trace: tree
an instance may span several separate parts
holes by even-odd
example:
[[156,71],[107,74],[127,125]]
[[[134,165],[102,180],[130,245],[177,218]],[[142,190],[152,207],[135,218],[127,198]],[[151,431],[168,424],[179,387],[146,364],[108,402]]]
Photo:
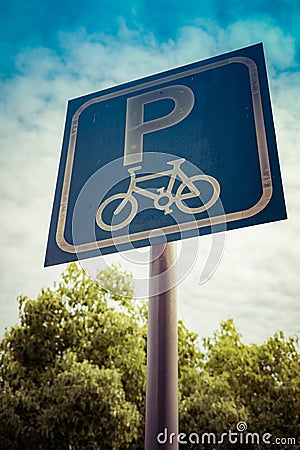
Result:
[[[99,274],[100,285],[91,280],[77,265],[71,264],[63,275],[61,282],[52,289],[43,289],[36,300],[23,296],[19,298],[20,323],[7,331],[0,345],[0,448],[4,450],[92,450],[143,449],[145,401],[147,311],[147,302],[133,302],[133,288],[121,271],[115,267]],[[281,332],[261,345],[245,345],[231,320],[224,323],[211,339],[203,339],[201,352],[199,337],[190,331],[179,320],[179,382],[180,428],[188,437],[192,432],[200,434],[199,446],[189,442],[181,448],[214,448],[201,441],[201,433],[215,433],[216,437],[229,430],[236,430],[237,422],[244,421],[248,426],[248,430],[259,433],[270,432],[274,437],[299,436],[300,363],[296,337],[285,340]],[[229,442],[221,448],[231,448]]]
[[[1,344],[1,399],[0,436],[5,449],[43,450],[84,449],[121,449],[131,448],[132,443],[138,442],[143,422],[143,404],[145,373],[145,333],[134,316],[134,308],[130,304],[122,311],[108,305],[109,297],[106,291],[88,278],[75,264],[69,266],[57,288],[43,290],[36,300],[20,297],[20,325],[13,327],[6,335]],[[131,286],[119,285],[126,295],[132,296]],[[122,277],[116,281],[121,284]],[[112,270],[108,277],[114,275]]]
[[[300,356],[297,350],[298,338],[290,338],[286,340],[281,332],[270,338],[264,343],[260,345],[255,344],[246,345],[242,341],[232,319],[222,323],[220,329],[215,333],[212,339],[203,339],[204,357],[200,368],[200,375],[196,380],[192,379],[186,395],[181,404],[181,427],[186,430],[188,434],[196,430],[212,433],[220,440],[223,432],[238,432],[237,439],[242,439],[236,425],[241,422],[246,425],[247,429],[243,435],[255,433],[259,435],[259,446],[257,439],[252,446],[248,444],[246,448],[269,448],[270,444],[262,442],[262,438],[265,433],[272,435],[265,439],[273,441],[277,438],[283,438],[281,448],[299,448],[286,442],[287,437],[294,438],[297,443],[300,435]],[[228,434],[221,448],[236,449],[238,444],[228,442]],[[199,446],[195,448],[213,448],[215,447]]]

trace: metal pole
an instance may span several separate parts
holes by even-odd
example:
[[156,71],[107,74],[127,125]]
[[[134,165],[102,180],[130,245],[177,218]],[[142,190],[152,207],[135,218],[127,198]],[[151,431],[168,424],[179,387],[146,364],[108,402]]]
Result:
[[176,253],[176,242],[166,244],[156,244],[151,247],[151,251],[148,320],[147,361],[146,412],[145,437],[145,450],[178,450],[178,333],[176,288],[174,287],[176,279],[175,267]]

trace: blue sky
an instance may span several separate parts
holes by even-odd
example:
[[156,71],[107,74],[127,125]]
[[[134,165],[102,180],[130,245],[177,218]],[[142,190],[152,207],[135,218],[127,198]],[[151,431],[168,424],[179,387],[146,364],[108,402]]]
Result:
[[[254,26],[251,32],[254,38],[256,33],[255,24],[269,24],[275,31],[276,27],[284,36],[289,35],[293,37],[296,50],[296,57],[299,58],[299,37],[300,21],[299,16],[300,8],[298,0],[286,0],[241,2],[237,0],[206,0],[202,2],[195,0],[190,0],[182,2],[176,1],[171,2],[164,0],[159,2],[147,1],[131,1],[125,2],[88,0],[84,2],[74,1],[46,1],[41,3],[33,0],[26,2],[13,2],[1,0],[1,9],[4,13],[1,20],[1,71],[4,76],[10,76],[15,70],[15,57],[26,48],[43,47],[51,49],[58,54],[63,54],[64,50],[61,45],[60,32],[71,33],[84,29],[88,35],[98,34],[98,40],[105,40],[107,36],[117,36],[121,22],[129,29],[138,33],[139,39],[144,35],[151,34],[160,43],[170,40],[177,40],[183,27],[199,26],[205,29],[216,27],[227,28],[236,23],[246,21],[253,21]],[[264,36],[258,36],[259,41]]]
[[63,268],[42,268],[61,145],[66,106],[68,99],[157,72],[196,61],[262,41],[265,49],[276,131],[289,216],[288,221],[228,233],[226,248],[220,266],[210,281],[201,287],[197,283],[199,270],[208,248],[207,238],[203,238],[199,262],[178,289],[183,299],[179,305],[180,314],[191,328],[203,335],[207,335],[217,328],[219,321],[234,316],[246,340],[258,341],[282,328],[287,334],[300,333],[299,282],[299,191],[300,41],[300,2],[296,0],[242,2],[238,1],[139,1],[130,2],[102,1],[43,1],[12,2],[0,0],[1,7],[0,48],[0,169],[1,183],[0,206],[1,291],[0,308],[0,332],[17,321],[17,294],[36,295],[41,287],[52,284]]

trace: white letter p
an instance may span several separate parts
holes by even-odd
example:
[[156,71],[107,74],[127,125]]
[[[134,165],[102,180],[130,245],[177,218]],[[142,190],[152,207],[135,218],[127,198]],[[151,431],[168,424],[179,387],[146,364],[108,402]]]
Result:
[[[125,135],[124,161],[124,165],[132,164],[142,161],[143,145],[143,135],[151,132],[170,127],[182,121],[189,114],[193,107],[194,103],[194,95],[191,89],[184,85],[175,85],[166,87],[128,98],[127,101],[126,122]],[[150,103],[163,99],[170,99],[174,101],[175,105],[172,111],[166,115],[144,122],[144,105]]]

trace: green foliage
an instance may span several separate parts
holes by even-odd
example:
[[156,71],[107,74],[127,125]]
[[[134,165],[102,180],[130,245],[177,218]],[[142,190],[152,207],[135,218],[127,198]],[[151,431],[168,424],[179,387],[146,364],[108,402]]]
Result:
[[0,349],[0,381],[2,392],[0,396],[0,442],[4,450],[17,449],[27,450],[128,449],[138,446],[143,433],[145,378],[145,326],[134,315],[138,308],[127,301],[132,295],[132,286],[123,282],[113,269],[106,272],[107,278],[114,288],[117,284],[127,300],[121,299],[121,311],[116,302],[119,297],[106,291],[109,285],[100,287],[75,265],[71,264],[62,276],[62,282],[53,289],[44,289],[35,301],[25,296],[20,298],[20,325],[13,327],[2,340]]
[[[36,301],[24,296],[19,298],[20,312],[20,324],[11,328],[0,343],[0,448],[4,450],[143,450],[145,400],[147,303],[132,301],[133,288],[128,274],[115,267],[99,274],[100,286],[89,278],[77,265],[71,264],[63,275],[61,282],[52,289],[43,289]],[[246,421],[249,431],[262,434],[269,431],[274,437],[300,437],[300,361],[296,338],[285,339],[281,332],[261,345],[245,345],[232,320],[223,323],[211,339],[203,339],[201,352],[198,336],[188,330],[182,322],[178,322],[179,348],[179,390],[180,430],[188,435],[193,432],[221,434],[230,430],[235,431],[238,421]],[[187,444],[182,449],[206,449],[214,446]],[[238,448],[238,445],[223,444],[222,448]]]
[[[300,435],[300,356],[297,350],[298,338],[290,338],[286,341],[282,333],[276,334],[261,345],[244,345],[232,319],[221,324],[220,330],[215,333],[213,339],[203,339],[204,351],[204,360],[199,372],[198,382],[192,381],[186,389],[190,394],[183,399],[181,406],[181,428],[188,434],[195,431],[199,433],[210,432],[220,437],[223,432],[237,432],[236,426],[239,421],[246,422],[248,433],[257,433],[261,436],[267,432],[271,434],[273,438],[290,437],[295,437],[297,441]],[[261,443],[259,447],[248,444],[246,448],[267,448],[271,445]],[[231,449],[237,448],[237,444],[222,444],[222,448]],[[292,448],[289,444],[279,448]],[[197,446],[196,448],[209,448],[206,446]],[[190,445],[183,448],[195,448]]]

